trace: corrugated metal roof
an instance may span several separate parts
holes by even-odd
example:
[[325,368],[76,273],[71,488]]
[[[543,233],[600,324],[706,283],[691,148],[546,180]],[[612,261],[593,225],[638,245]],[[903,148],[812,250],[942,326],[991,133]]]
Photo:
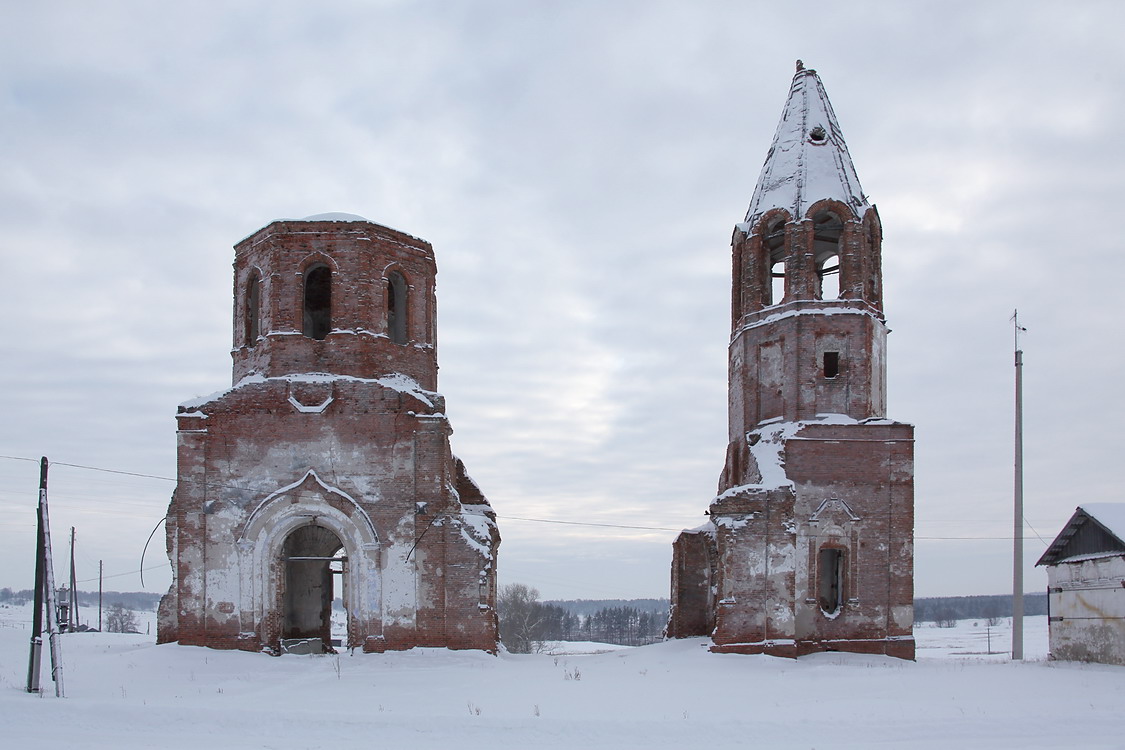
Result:
[[1052,565],[1072,558],[1115,553],[1125,554],[1125,504],[1113,503],[1090,503],[1078,507],[1070,519],[1035,565]]

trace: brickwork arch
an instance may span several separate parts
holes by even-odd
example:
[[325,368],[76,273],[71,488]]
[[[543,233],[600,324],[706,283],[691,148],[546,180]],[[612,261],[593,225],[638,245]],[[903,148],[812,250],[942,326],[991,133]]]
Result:
[[851,207],[841,201],[829,198],[818,201],[810,205],[803,218],[807,220],[812,219],[818,214],[824,212],[829,212],[838,216],[842,222],[859,221],[859,217]]
[[788,300],[790,287],[789,276],[792,266],[790,259],[792,247],[788,226],[793,218],[786,209],[773,209],[763,214],[753,228],[752,235],[757,240],[750,249],[752,254],[747,263],[746,273],[750,276],[749,283],[744,285],[749,289],[755,309],[780,304]]
[[255,346],[258,337],[263,334],[263,307],[264,291],[263,274],[257,266],[252,266],[245,275],[243,281],[240,286],[241,290],[240,297],[242,301],[242,319],[243,341],[238,343],[244,346],[251,347]]
[[300,260],[297,266],[300,270],[297,275],[303,276],[307,269],[316,264],[322,264],[328,266],[334,275],[340,272],[339,266],[336,260],[330,255],[321,251],[315,251],[307,254]]
[[388,339],[397,344],[406,344],[415,337],[411,335],[413,330],[411,310],[412,292],[413,287],[409,276],[399,264],[393,263],[385,268],[383,274],[383,286],[384,298],[383,311]]
[[[262,501],[249,516],[237,543],[244,603],[251,609],[243,613],[244,621],[258,623],[258,635],[263,645],[277,647],[281,635],[285,572],[282,558],[286,542],[294,532],[303,527],[313,525],[322,527],[338,537],[349,562],[344,575],[344,607],[350,613],[379,611],[381,596],[379,576],[379,536],[369,516],[356,501],[344,492],[325,483],[311,469],[300,481],[274,491]],[[349,642],[354,645],[371,633],[355,633],[355,623],[349,623]]]

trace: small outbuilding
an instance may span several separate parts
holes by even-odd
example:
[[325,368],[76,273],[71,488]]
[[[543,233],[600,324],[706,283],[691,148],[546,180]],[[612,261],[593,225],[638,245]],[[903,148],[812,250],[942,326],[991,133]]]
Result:
[[1050,654],[1053,659],[1085,661],[1125,665],[1125,503],[1091,503],[1080,506],[1037,563],[1047,568],[1048,584]]

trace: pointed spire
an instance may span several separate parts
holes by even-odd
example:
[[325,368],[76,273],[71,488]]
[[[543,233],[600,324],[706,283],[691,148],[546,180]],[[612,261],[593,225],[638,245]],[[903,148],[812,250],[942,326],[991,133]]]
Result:
[[823,85],[815,70],[805,68],[803,62],[798,60],[789,95],[771,147],[760,175],[744,223],[738,226],[745,231],[751,231],[754,224],[765,212],[780,207],[790,212],[793,219],[801,220],[811,204],[826,198],[835,199],[849,206],[860,219],[870,206],[863,192],[841,131]]

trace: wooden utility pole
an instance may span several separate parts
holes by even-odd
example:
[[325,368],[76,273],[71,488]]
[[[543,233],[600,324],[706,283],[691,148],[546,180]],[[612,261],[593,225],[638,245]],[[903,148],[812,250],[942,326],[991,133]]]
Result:
[[55,683],[56,697],[64,697],[63,673],[60,641],[57,618],[55,585],[47,499],[48,460],[43,456],[41,463],[38,512],[39,536],[37,544],[35,612],[33,618],[33,628],[27,692],[39,692],[39,669],[42,640],[42,619],[44,605],[47,613],[47,623],[52,663],[52,677]]
[[27,683],[26,688],[27,692],[36,693],[40,692],[40,674],[42,639],[42,618],[44,602],[45,560],[45,548],[42,506],[45,496],[47,465],[45,457],[41,463],[40,489],[39,504],[37,508],[37,537],[35,571],[33,617]]
[[78,606],[76,586],[75,555],[75,528],[71,526],[70,541],[70,569],[67,632],[75,632],[79,621],[78,614]]
[[102,607],[103,585],[103,561],[99,559],[99,577],[98,606],[98,631],[102,632]]
[[1014,326],[1015,402],[1014,468],[1013,573],[1012,626],[1012,660],[1023,660],[1023,617],[1024,613],[1023,594],[1023,461],[1022,428],[1022,351],[1019,347],[1019,333],[1026,330],[1018,324],[1018,311],[1015,311],[1011,319]]

